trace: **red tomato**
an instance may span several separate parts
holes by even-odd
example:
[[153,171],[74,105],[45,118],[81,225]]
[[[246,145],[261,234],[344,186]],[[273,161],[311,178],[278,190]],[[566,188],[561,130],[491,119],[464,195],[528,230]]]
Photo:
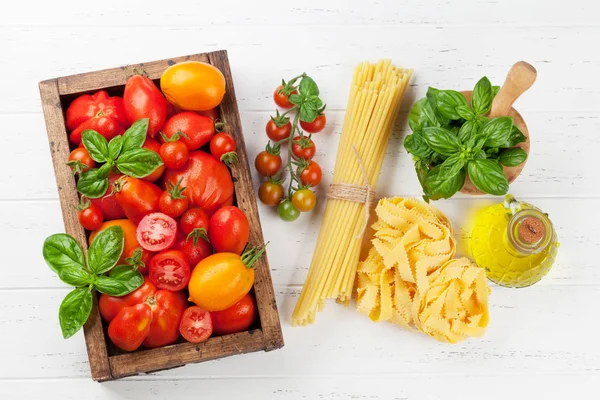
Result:
[[130,293],[121,297],[112,296],[101,294],[98,303],[100,314],[105,321],[109,323],[118,315],[120,311],[127,307],[146,302],[146,300],[154,295],[157,290],[156,286],[145,276],[142,286]]
[[173,218],[176,218],[180,216],[187,210],[189,203],[189,199],[184,196],[177,197],[168,191],[164,191],[160,197],[159,202],[159,208],[161,212]]
[[301,159],[309,160],[313,158],[316,151],[316,147],[314,143],[311,139],[306,138],[302,138],[299,136],[295,136],[292,145],[292,151],[295,156]]
[[167,249],[172,246],[175,241],[177,233],[177,224],[174,219],[162,213],[157,212],[146,215],[141,221],[137,227],[136,233],[136,237],[141,246],[146,250],[155,252]]
[[217,107],[204,111],[194,111],[198,114],[204,116],[206,116],[214,120],[218,119],[220,115]]
[[153,316],[149,334],[141,345],[146,348],[154,348],[161,347],[175,343],[179,337],[178,325],[182,315],[187,306],[187,300],[182,292],[173,292],[165,290],[158,290],[154,296],[155,302],[153,309]]
[[176,185],[182,177],[181,186],[186,188],[183,194],[189,198],[190,203],[203,209],[207,214],[211,214],[223,205],[231,205],[233,201],[234,190],[232,180],[228,168],[222,163],[217,160],[211,155],[202,151],[190,152],[189,161],[185,168],[178,170],[167,170],[164,177],[165,183],[169,182]]
[[228,133],[223,132],[217,134],[211,139],[210,144],[210,151],[213,156],[222,161],[222,155],[236,151],[236,145],[235,141],[232,136]]
[[159,211],[159,201],[162,191],[159,187],[151,183],[135,178],[127,176],[123,176],[119,181],[115,182],[115,195],[116,199],[121,206],[126,216],[136,224],[140,222],[143,217],[151,213]]
[[[126,263],[137,269],[141,274],[146,275],[148,274],[149,264],[151,259],[155,253],[144,249],[140,246],[129,251],[124,250],[123,255]],[[135,239],[137,243],[137,236]]]
[[197,306],[191,306],[185,310],[180,322],[179,330],[184,339],[192,343],[200,343],[206,341],[211,336],[213,329],[210,313]]
[[158,288],[173,291],[178,291],[184,289],[187,285],[189,281],[191,272],[189,264],[183,252],[176,250],[166,250],[159,253],[153,257],[150,263],[149,274],[150,279]]
[[268,206],[274,206],[278,205],[284,196],[284,190],[282,185],[278,183],[268,181],[262,183],[259,188],[258,192],[260,201],[264,204]]
[[195,230],[202,229],[206,232],[208,231],[209,222],[209,218],[207,214],[200,208],[195,207],[187,210],[182,216],[180,220],[180,226],[183,233],[186,236],[190,234]]
[[311,133],[317,133],[323,130],[326,124],[326,118],[325,114],[320,114],[311,122],[300,121],[300,125],[304,131]]
[[123,100],[126,115],[130,123],[132,123],[143,118],[148,118],[148,130],[147,135],[152,138],[159,132],[165,123],[167,111],[167,102],[161,91],[157,87],[151,79],[140,75],[135,75],[129,78],[125,86]]
[[178,132],[184,133],[187,137],[183,137],[179,140],[184,143],[190,151],[198,149],[210,141],[215,133],[214,122],[211,118],[189,111],[184,111],[174,116],[167,121],[162,131],[169,139]]
[[[150,182],[154,182],[161,178],[166,168],[164,164],[159,167],[153,172],[149,175],[141,179]],[[143,148],[153,151],[159,155],[161,144],[154,139],[150,138],[146,138],[146,139],[143,145]]]
[[281,168],[282,164],[282,160],[280,155],[276,155],[272,154],[265,150],[261,152],[256,156],[255,163],[255,167],[258,172],[262,175],[266,177],[270,177],[277,174]]
[[214,213],[210,219],[208,233],[210,242],[216,252],[229,252],[238,254],[242,253],[248,241],[249,233],[249,226],[248,221],[244,213],[238,208],[234,206],[227,206],[221,208]]
[[91,231],[96,230],[100,228],[103,222],[103,217],[101,209],[97,206],[93,204],[88,201],[86,207],[79,210],[78,215],[78,219],[81,225],[87,230]]
[[114,193],[114,189],[113,185],[119,178],[123,176],[122,174],[116,174],[109,176],[109,186],[106,193],[100,198],[90,199],[91,203],[99,207],[101,210],[105,221],[107,221],[125,218],[125,214],[122,207],[118,202]]
[[74,173],[80,173],[86,172],[89,168],[93,168],[96,166],[96,162],[91,158],[87,149],[83,148],[75,148],[70,154],[68,160],[67,165],[69,165]]
[[300,180],[303,185],[317,186],[320,182],[322,178],[322,171],[319,165],[315,161],[310,161],[309,165],[304,169],[300,175]]
[[85,94],[78,97],[70,104],[67,110],[67,116],[66,121],[68,130],[72,131],[70,139],[73,144],[78,145],[81,143],[81,132],[86,129],[93,129],[108,139],[123,133],[125,129],[130,125],[126,115],[123,103],[123,99],[115,96],[109,97],[107,92],[102,90],[92,95]]
[[181,141],[176,141],[172,142],[167,142],[161,145],[159,154],[164,163],[165,167],[171,169],[178,169],[183,167],[187,162],[189,158],[189,151],[186,145]]
[[128,307],[119,312],[109,325],[108,330],[109,337],[114,344],[121,349],[127,351],[133,351],[140,347],[149,334],[152,317],[152,309],[146,302]]
[[181,251],[185,256],[188,261],[191,272],[199,262],[213,253],[212,247],[208,241],[201,237],[196,238],[187,236],[182,233],[180,233],[172,249]]
[[282,88],[282,85],[279,85],[275,90],[273,95],[274,99],[274,101],[277,105],[278,106],[282,108],[287,109],[291,108],[293,105],[289,100],[289,95],[294,94],[298,94],[298,90],[293,90],[291,93],[287,94],[280,92]]
[[251,294],[246,294],[242,299],[232,306],[224,310],[211,312],[211,316],[213,325],[213,332],[218,335],[222,335],[240,332],[248,330],[253,324],[256,317],[256,304]]
[[288,121],[285,125],[278,127],[274,121],[271,118],[266,125],[266,131],[267,135],[272,141],[276,142],[280,141],[289,137],[292,130],[292,124]]

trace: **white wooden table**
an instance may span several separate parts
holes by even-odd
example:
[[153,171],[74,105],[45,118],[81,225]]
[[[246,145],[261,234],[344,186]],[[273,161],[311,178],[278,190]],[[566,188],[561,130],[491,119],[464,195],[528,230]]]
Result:
[[[312,0],[295,1],[218,1],[203,5],[201,1],[45,1],[21,0],[4,7],[0,17],[0,126],[1,132],[0,191],[0,399],[154,399],[245,398],[270,399],[390,398],[411,399],[597,398],[600,385],[599,305],[600,301],[600,188],[597,165],[600,152],[600,27],[596,0],[429,1],[422,0],[336,1]],[[286,346],[277,352],[249,354],[103,384],[91,382],[82,333],[63,341],[57,319],[58,305],[68,289],[47,268],[40,254],[44,237],[64,230],[36,82],[47,78],[222,48],[228,49],[249,153],[254,156],[265,144],[264,126],[272,109],[271,92],[280,79],[305,71],[316,79],[328,104],[328,127],[316,137],[317,157],[326,172],[320,192],[320,209],[292,224],[281,223],[271,209],[260,208],[280,310]],[[450,346],[391,325],[373,323],[353,310],[330,303],[311,328],[290,328],[290,316],[313,251],[324,204],[324,191],[332,172],[353,67],[363,59],[391,58],[396,63],[417,70],[403,106],[404,115],[414,99],[421,97],[429,86],[469,90],[483,74],[500,85],[511,64],[522,59],[534,64],[540,74],[536,85],[515,105],[527,121],[532,137],[532,154],[522,176],[511,187],[512,194],[544,208],[556,226],[561,243],[556,265],[544,280],[529,289],[511,290],[494,287],[490,302],[491,322],[485,337]],[[380,195],[418,196],[421,192],[410,158],[401,145],[407,128],[404,121],[390,141],[378,191]],[[436,204],[457,224],[477,199],[459,196]]]

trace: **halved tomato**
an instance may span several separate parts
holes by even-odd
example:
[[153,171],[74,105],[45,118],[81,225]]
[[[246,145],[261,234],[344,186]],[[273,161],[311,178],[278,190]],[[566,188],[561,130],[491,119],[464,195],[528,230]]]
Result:
[[137,228],[136,233],[137,240],[144,249],[155,252],[167,249],[172,246],[175,241],[177,234],[177,224],[174,219],[162,213],[153,213],[145,216],[140,222]]
[[211,317],[210,313],[197,306],[191,306],[185,310],[181,319],[179,329],[181,334],[188,342],[195,343],[200,343],[206,341],[211,336],[213,329]]
[[190,277],[190,267],[186,257],[180,250],[167,250],[159,253],[153,257],[150,263],[149,274],[150,280],[160,289],[165,289],[171,291],[176,291],[184,289],[188,284]]

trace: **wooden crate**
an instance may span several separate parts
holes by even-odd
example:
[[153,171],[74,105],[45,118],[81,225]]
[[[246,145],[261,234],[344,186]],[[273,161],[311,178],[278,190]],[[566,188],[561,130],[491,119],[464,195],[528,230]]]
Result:
[[[89,320],[84,327],[84,331],[92,377],[96,381],[106,381],[136,374],[172,368],[191,363],[262,350],[269,351],[282,347],[284,343],[266,254],[256,265],[254,290],[259,314],[259,327],[250,331],[218,337],[213,337],[201,344],[181,343],[149,350],[143,349],[129,353],[120,351],[110,344],[95,301]],[[71,150],[65,123],[66,109],[72,100],[83,93],[91,93],[103,89],[114,95],[122,95],[127,78],[125,67],[122,67],[46,80],[39,83],[42,103],[66,232],[71,235],[87,250],[86,233],[77,220],[77,211],[74,206],[78,201],[75,179],[66,163]],[[239,162],[231,167],[237,205],[248,217],[250,228],[249,244],[256,245],[264,242],[256,203],[232,78],[226,50],[138,64],[129,67],[142,68],[156,83],[166,68],[176,63],[191,60],[207,62],[221,70],[226,80],[226,94],[219,108],[221,117],[226,124],[226,128],[234,137],[237,143]]]

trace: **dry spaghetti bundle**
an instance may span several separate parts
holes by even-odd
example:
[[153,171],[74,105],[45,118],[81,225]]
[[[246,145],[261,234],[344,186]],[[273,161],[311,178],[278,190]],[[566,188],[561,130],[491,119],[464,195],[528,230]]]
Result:
[[375,64],[363,62],[355,69],[340,142],[338,149],[332,182],[322,224],[308,275],[292,316],[292,325],[304,325],[314,322],[316,311],[322,309],[327,298],[335,298],[346,304],[351,298],[363,235],[367,223],[369,209],[374,196],[373,189],[376,185],[388,142],[398,110],[413,71],[396,67],[388,59]]

